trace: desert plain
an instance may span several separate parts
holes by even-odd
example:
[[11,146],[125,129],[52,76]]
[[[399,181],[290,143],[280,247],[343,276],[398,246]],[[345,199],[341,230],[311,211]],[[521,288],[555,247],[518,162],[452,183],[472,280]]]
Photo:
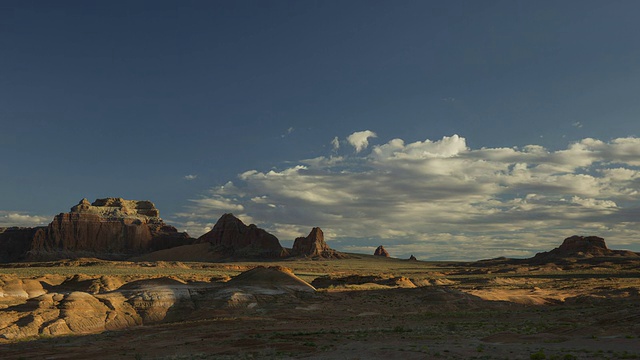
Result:
[[621,257],[569,258],[547,263],[501,259],[473,262],[425,262],[349,253],[344,259],[296,259],[244,262],[116,261],[84,259],[3,264],[0,270],[0,359],[219,359],[298,358],[317,359],[640,359],[640,259]]

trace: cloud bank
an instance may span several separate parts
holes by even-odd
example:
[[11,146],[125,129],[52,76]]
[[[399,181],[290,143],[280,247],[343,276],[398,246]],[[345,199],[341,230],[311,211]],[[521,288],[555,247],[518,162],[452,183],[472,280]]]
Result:
[[43,226],[48,224],[53,218],[53,217],[30,215],[17,212],[5,211],[0,211],[0,227],[28,227]]
[[620,138],[605,142],[590,137],[569,145],[563,150],[551,151],[537,144],[522,147],[469,149],[465,138],[458,135],[408,143],[401,139],[393,139],[366,152],[369,138],[377,136],[369,130],[351,134],[345,140],[356,149],[355,154],[340,156],[336,154],[298,161],[297,165],[279,170],[250,170],[238,175],[238,179],[212,189],[200,199],[193,200],[189,212],[177,215],[194,225],[187,229],[196,235],[223,213],[232,211],[249,222],[255,222],[271,231],[283,241],[306,234],[313,225],[323,227],[332,247],[345,251],[372,253],[377,245],[384,244],[393,256],[406,257],[411,253],[422,259],[476,259],[500,256],[524,257],[555,247],[566,237],[576,234],[604,236],[611,247],[640,251],[638,243],[640,204],[640,138]]

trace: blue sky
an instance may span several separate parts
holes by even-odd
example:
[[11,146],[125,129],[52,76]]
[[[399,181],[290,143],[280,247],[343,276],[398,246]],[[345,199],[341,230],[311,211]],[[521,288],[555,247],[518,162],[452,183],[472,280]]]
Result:
[[197,237],[228,210],[275,233],[285,244],[321,225],[334,248],[368,253],[381,243],[395,256],[435,259],[473,259],[497,256],[529,256],[557,245],[564,237],[579,234],[604,236],[611,247],[639,250],[640,167],[640,100],[638,1],[226,1],[3,1],[0,7],[0,226],[45,224],[83,198],[118,197],[153,200],[165,220]]

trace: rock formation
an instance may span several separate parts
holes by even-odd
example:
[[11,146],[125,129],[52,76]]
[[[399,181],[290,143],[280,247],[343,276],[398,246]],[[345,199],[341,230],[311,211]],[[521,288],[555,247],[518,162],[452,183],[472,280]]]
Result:
[[213,250],[222,257],[247,258],[277,258],[289,256],[288,251],[281,246],[278,239],[273,235],[253,224],[247,226],[239,219],[232,214],[228,213],[222,216],[214,226],[212,230],[198,238],[197,242],[200,243],[208,242],[213,246]]
[[58,258],[93,257],[108,259],[123,259],[128,257],[153,251],[192,243],[193,239],[185,233],[179,233],[176,228],[165,224],[159,216],[159,212],[151,201],[136,201],[119,198],[98,199],[93,204],[84,199],[71,208],[71,212],[58,214],[47,227],[42,228],[15,230],[5,230],[0,236],[0,245],[9,244],[8,248],[0,250],[0,261],[36,260],[45,260]]
[[323,231],[318,227],[314,227],[307,237],[299,237],[295,239],[291,253],[294,256],[301,256],[313,258],[315,257],[328,258],[341,258],[345,257],[341,253],[329,248],[324,239]]
[[413,255],[411,255],[408,260],[411,261],[417,261],[417,258]]
[[22,259],[27,252],[31,249],[31,245],[36,233],[46,228],[39,227],[35,228],[24,228],[12,227],[10,228],[0,228],[0,262],[4,263],[9,262],[14,262]]
[[412,288],[416,287],[412,280],[403,276],[394,277],[392,276],[366,275],[352,275],[341,277],[327,275],[315,278],[310,284],[316,288],[343,287],[347,287],[350,285],[382,285],[391,287]]
[[596,236],[579,236],[575,235],[565,239],[560,246],[550,251],[536,254],[531,260],[536,261],[546,262],[570,258],[586,258],[599,257],[622,256],[630,256],[635,257],[639,254],[630,251],[620,250],[612,250],[607,247],[604,239]]
[[0,277],[0,291],[6,307],[0,318],[0,339],[15,340],[39,336],[52,336],[95,333],[162,321],[169,321],[192,311],[194,307],[188,285],[170,278],[146,279],[132,282],[112,291],[90,293],[84,290],[73,290],[64,285],[72,280],[66,281],[58,286],[50,285],[47,280],[23,280],[4,275]]
[[315,296],[316,288],[296,276],[291,270],[280,267],[258,267],[242,273],[230,280],[223,282],[187,282],[173,277],[145,278],[126,282],[122,279],[103,275],[76,275],[69,277],[58,275],[46,275],[39,278],[21,278],[16,275],[0,274],[0,345],[7,341],[15,341],[43,336],[48,337],[97,333],[156,323],[202,319],[202,313],[223,311],[228,315],[234,308],[242,312],[256,308],[271,309],[277,304],[286,308]]
[[390,256],[389,254],[381,244],[375,251],[373,255],[378,256],[388,257]]

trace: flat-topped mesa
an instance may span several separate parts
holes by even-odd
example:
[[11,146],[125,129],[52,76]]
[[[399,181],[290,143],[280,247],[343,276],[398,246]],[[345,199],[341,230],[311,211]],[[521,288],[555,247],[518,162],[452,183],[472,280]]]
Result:
[[273,235],[253,224],[246,225],[231,213],[225,214],[217,221],[212,230],[198,238],[197,243],[210,243],[221,256],[225,257],[248,258],[276,258],[285,257],[289,254],[280,244],[278,239]]
[[179,233],[175,227],[165,224],[159,217],[159,212],[153,203],[148,201],[125,200],[121,198],[103,198],[90,203],[87,199],[81,200],[77,205],[72,207],[70,212],[57,214],[50,224],[35,235],[28,256],[28,260],[40,260],[64,257],[91,256],[112,259],[120,259],[144,253],[192,243],[193,239],[185,233]]
[[609,251],[604,239],[596,236],[589,236],[585,237],[576,235],[565,239],[562,244],[558,248],[558,250],[567,253],[593,253],[601,255]]
[[314,227],[307,237],[299,237],[295,239],[291,253],[294,256],[301,256],[315,258],[313,257],[330,258],[343,258],[344,255],[330,248],[325,241],[323,231],[318,227]]
[[572,258],[592,258],[597,257],[626,256],[637,257],[638,254],[630,251],[622,250],[610,250],[607,246],[604,239],[596,236],[579,236],[575,235],[565,239],[560,246],[549,251],[536,254],[531,260],[535,262],[547,262]]

